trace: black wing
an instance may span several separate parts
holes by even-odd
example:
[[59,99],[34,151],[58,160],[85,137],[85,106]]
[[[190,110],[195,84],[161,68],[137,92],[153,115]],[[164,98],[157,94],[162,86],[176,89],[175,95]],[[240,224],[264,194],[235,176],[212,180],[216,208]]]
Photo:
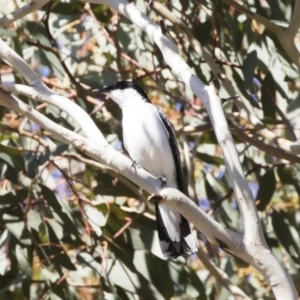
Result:
[[[156,207],[157,222],[158,230],[159,237],[161,241],[169,242],[169,246],[167,250],[169,253],[169,257],[174,258],[180,255],[190,255],[197,252],[197,245],[195,240],[192,234],[190,226],[188,221],[180,213],[181,219],[180,226],[181,230],[180,234],[181,238],[180,242],[172,241],[171,240],[168,234],[163,221],[160,215],[158,207]],[[166,130],[173,157],[175,165],[176,171],[176,176],[178,188],[182,193],[185,193],[185,189],[183,180],[183,176],[180,157],[178,146],[175,134],[172,126],[167,118],[162,111],[158,110],[159,115]]]
[[178,188],[182,193],[185,193],[185,189],[183,179],[183,175],[181,163],[180,155],[176,138],[173,128],[171,124],[165,115],[162,111],[158,109],[158,112],[164,126],[167,133],[168,138],[173,157],[175,165],[176,171],[176,177]]

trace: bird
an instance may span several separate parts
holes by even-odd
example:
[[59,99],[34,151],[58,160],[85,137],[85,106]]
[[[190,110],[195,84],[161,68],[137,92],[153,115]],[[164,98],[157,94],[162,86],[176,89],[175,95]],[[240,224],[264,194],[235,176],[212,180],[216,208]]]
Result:
[[[168,186],[175,188],[184,193],[185,189],[184,186],[182,169],[180,155],[176,138],[172,125],[166,116],[159,108],[152,104],[145,91],[138,85],[129,81],[119,81],[104,88],[92,90],[94,93],[108,96],[119,106],[122,111],[123,144],[130,157],[135,165],[144,169],[157,178],[166,182]],[[165,257],[169,259],[174,259],[181,255],[188,256],[197,252],[197,244],[195,238],[192,233],[191,226],[187,219],[177,211],[155,200],[156,221],[161,250]]]

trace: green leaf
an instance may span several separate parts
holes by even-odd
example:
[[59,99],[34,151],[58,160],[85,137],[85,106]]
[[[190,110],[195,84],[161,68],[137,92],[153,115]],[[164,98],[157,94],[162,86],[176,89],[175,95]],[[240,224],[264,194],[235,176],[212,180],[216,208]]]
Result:
[[[75,20],[78,19],[78,15],[82,12],[83,8],[83,4],[75,0],[71,0],[67,2],[55,2],[52,7],[51,9],[51,13],[57,14],[62,17],[64,15],[69,16],[69,19],[71,15],[72,17],[72,19],[71,20],[67,20],[70,22],[75,19]],[[40,9],[46,11],[48,6],[48,5],[49,4],[45,5]]]
[[34,179],[37,174],[38,170],[37,171],[38,164],[37,157],[36,153],[30,152],[28,154],[27,152],[25,164],[28,177]]
[[256,50],[254,50],[249,53],[248,53],[246,58],[244,59],[243,66],[244,83],[245,89],[249,89],[251,88],[253,83],[254,71],[256,67],[257,63],[257,54]]
[[154,230],[150,230],[145,226],[142,225],[139,229],[133,228],[129,228],[128,231],[130,235],[132,245],[134,250],[150,250],[154,242],[154,238],[155,232]]
[[294,186],[299,196],[300,196],[300,187],[296,179],[294,178],[293,173],[291,168],[283,166],[278,166],[277,169],[277,173],[279,177],[282,184],[289,184]]
[[106,224],[107,218],[108,217],[104,215],[102,211],[99,210],[95,207],[88,205],[84,205],[83,207],[86,215],[88,219],[87,219],[89,223],[95,231],[98,236],[102,236],[102,232],[101,227],[102,227]]
[[31,254],[32,250],[33,249],[22,247],[20,245],[16,245],[15,252],[16,250],[16,255],[18,262],[18,263],[20,270],[22,270],[27,277],[31,279],[32,275],[32,252]]
[[153,291],[152,295],[154,299],[169,299],[174,295],[173,284],[171,279],[167,261],[163,261],[151,254],[147,251],[142,250],[134,251],[133,263],[138,273],[142,275],[148,282],[143,284],[143,286],[145,297],[149,291],[148,289],[152,287]]
[[48,242],[46,243],[47,245],[42,246],[50,261],[57,266],[63,267],[69,270],[76,270],[76,268],[72,262],[69,256],[68,256],[60,243],[59,239],[57,237],[56,232],[55,232],[50,224],[49,220],[46,220],[45,225],[45,226],[47,237]]
[[11,166],[11,167],[16,169],[20,171],[25,171],[25,166],[23,156],[22,156],[20,151],[15,148],[14,148],[0,144],[0,160],[1,160]]
[[101,170],[95,170],[94,174],[97,182],[97,186],[93,189],[95,194],[107,195],[120,196],[135,197],[135,195],[132,191],[131,189],[130,189],[120,181],[114,182],[114,177],[106,173]]
[[208,41],[212,34],[212,24],[211,20],[209,20],[205,22],[199,24],[197,28],[195,28],[194,33],[195,38],[199,41],[202,46],[204,46]]
[[[57,222],[57,226],[63,226],[63,232],[62,241],[66,243],[70,243],[74,245],[75,248],[83,244],[82,243],[81,236],[79,232],[80,229],[77,224],[72,210],[68,201],[62,200],[58,200],[53,192],[47,187],[41,184],[40,185],[42,194],[44,198],[52,209],[52,211],[54,218]],[[81,215],[79,222],[83,221]],[[61,237],[61,232],[60,235]]]
[[300,265],[300,247],[299,249],[300,241],[298,231],[289,219],[288,215],[283,211],[282,210],[276,211],[278,210],[274,210],[272,214],[272,224],[275,232],[281,244],[282,244],[293,260],[293,261],[299,265]]
[[275,177],[274,172],[273,170],[269,170],[259,179],[260,185],[256,199],[257,203],[258,201],[257,208],[259,211],[263,211],[269,203],[271,201],[276,185],[276,181]]
[[271,73],[269,72],[264,79],[262,83],[261,92],[261,99],[262,107],[264,114],[266,118],[276,119],[275,100],[275,94],[276,88],[274,80]]
[[82,251],[77,254],[76,258],[78,262],[87,266],[92,269],[100,276],[101,276],[103,269],[101,265],[88,253],[83,251]]
[[3,215],[2,213],[1,219],[4,224],[5,227],[14,235],[18,242],[22,244],[23,245],[27,245],[27,246],[32,244],[31,235],[23,219],[23,213],[20,207],[18,206],[14,206],[13,209],[7,209],[3,210]]
[[0,209],[7,207],[13,206],[19,204],[24,201],[27,197],[28,195],[28,191],[24,189],[19,189],[21,190],[15,190],[13,191],[0,196]]
[[208,198],[208,199],[213,200],[217,200],[218,196],[218,195],[215,191],[207,178],[205,178],[205,188],[206,194]]
[[224,161],[223,158],[211,155],[205,154],[207,153],[202,153],[197,151],[196,156],[200,160],[210,164],[219,165],[224,165]]
[[0,28],[0,36],[15,37],[17,36],[17,33],[14,29],[10,29]]
[[62,200],[58,201],[54,193],[47,187],[41,184],[39,185],[41,188],[41,192],[44,198],[48,203],[49,205],[53,210],[60,218],[65,229],[65,232],[68,233],[68,232],[74,234],[76,237],[79,234],[76,225],[75,221],[72,216],[71,211],[71,209],[68,202],[64,200]]
[[67,144],[63,144],[59,145],[53,150],[51,154],[52,154],[53,157],[61,155],[63,152],[68,151],[68,150],[70,146]]
[[46,149],[46,150],[40,153],[39,152],[38,159],[38,165],[42,165],[50,159],[50,153],[51,153],[49,148]]
[[15,278],[8,284],[2,289],[0,291],[0,296],[4,294],[6,291],[12,287],[14,287],[19,284],[23,282],[23,281],[26,277],[27,276],[23,273],[21,273],[17,275],[16,278]]
[[111,271],[107,274],[110,282],[132,293],[138,293],[138,292],[142,287],[140,280],[138,275],[129,269],[125,263],[120,260],[116,259],[108,259],[107,262],[107,269]]
[[[40,49],[36,49],[35,51],[39,57],[40,63],[40,64],[45,65],[50,68],[52,74],[57,77],[61,79],[64,77],[65,72],[60,62],[56,56],[52,53],[48,51]],[[26,21],[26,26],[29,31],[30,31],[31,35],[35,41],[37,40],[42,44],[49,47],[52,47],[50,42],[47,37],[47,33],[45,27],[43,26],[39,23],[38,22]]]
[[27,218],[28,226],[33,229],[37,231],[37,233],[42,222],[41,215],[41,214],[33,210],[29,210],[27,214]]

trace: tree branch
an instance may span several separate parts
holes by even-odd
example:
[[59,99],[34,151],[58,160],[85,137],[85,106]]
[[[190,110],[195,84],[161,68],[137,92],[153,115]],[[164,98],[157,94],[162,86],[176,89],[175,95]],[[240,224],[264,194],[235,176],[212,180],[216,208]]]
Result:
[[232,122],[231,121],[230,125],[234,128],[233,133],[236,136],[240,139],[245,142],[247,142],[261,150],[271,155],[279,158],[282,159],[288,160],[289,162],[296,163],[300,163],[300,157],[297,156],[291,153],[289,153],[284,150],[280,148],[277,148],[273,146],[267,144],[253,137],[251,137],[245,133],[242,129]]
[[295,36],[298,31],[300,27],[300,17],[299,19],[300,13],[300,2],[299,0],[295,0],[293,12],[292,18],[288,27],[286,31],[289,36],[291,36],[295,37]]
[[[43,83],[39,77],[19,55],[0,39],[0,57],[17,69],[19,73],[23,76],[30,86],[20,85],[13,83],[6,83],[6,86],[12,90],[27,96],[35,100],[55,105],[67,113],[78,123],[86,136],[99,142],[105,142],[105,139],[102,134],[88,114],[84,110],[69,99],[52,91]],[[78,118],[79,114],[81,118]]]
[[216,279],[217,281],[227,289],[236,300],[251,300],[240,288],[232,284],[226,273],[212,262],[208,259],[206,255],[200,247],[198,250],[198,256],[201,261],[203,264],[210,272]]
[[271,21],[260,15],[250,10],[246,7],[240,4],[234,0],[223,0],[223,2],[233,7],[237,10],[249,17],[251,19],[255,20],[259,23],[263,25],[263,26],[277,35],[281,33],[284,29]]
[[[244,231],[241,235],[226,229],[207,215],[194,203],[188,198],[177,190],[166,187],[162,189],[159,181],[141,168],[133,168],[130,160],[109,146],[101,134],[100,141],[95,139],[96,135],[89,139],[83,137],[56,124],[12,95],[1,91],[0,96],[1,105],[9,107],[35,122],[64,142],[71,144],[93,158],[119,172],[150,193],[159,192],[165,204],[177,210],[187,218],[211,240],[218,244],[222,249],[239,257],[252,265],[259,270],[270,284],[277,299],[296,299],[296,293],[290,276],[271,253],[264,239],[260,222],[253,200],[251,192],[245,180],[236,149],[223,112],[220,99],[215,94],[213,86],[205,86],[195,75],[182,58],[172,40],[167,36],[162,34],[160,27],[137,9],[133,4],[129,4],[124,0],[102,0],[92,0],[96,3],[108,5],[124,15],[148,34],[155,42],[161,50],[165,60],[170,66],[175,74],[187,84],[204,104],[207,110],[223,153],[227,168],[243,218]],[[25,79],[28,74],[24,74],[24,64],[29,68],[21,58],[20,69]],[[0,53],[7,49],[0,42]],[[14,66],[19,71],[19,64]],[[36,84],[39,85],[39,79],[35,73],[38,80]],[[82,112],[76,118],[81,117]],[[10,56],[5,56],[9,60]],[[70,108],[66,108],[67,113]]]
[[82,156],[78,154],[74,153],[64,153],[63,156],[72,159],[82,162],[86,164],[94,167],[100,169],[109,174],[113,177],[116,178],[126,186],[139,198],[144,202],[147,208],[147,210],[151,210],[150,207],[149,203],[147,199],[140,188],[136,186],[126,178],[117,172],[110,168],[96,161],[89,159],[85,158]]
[[0,19],[0,28],[3,27],[7,26],[12,23],[21,18],[39,9],[44,5],[50,1],[51,0],[32,0],[32,1],[28,3],[20,8],[19,8],[7,15],[1,18]]
[[[235,8],[242,13],[243,13],[251,19],[254,19],[276,35],[280,41],[283,48],[289,56],[294,63],[300,68],[300,62],[299,51],[295,45],[294,40],[295,34],[299,28],[299,15],[298,13],[300,9],[299,7],[300,5],[296,2],[293,17],[291,22],[292,26],[285,29],[260,15],[250,10],[246,7],[238,3],[234,0],[223,0],[223,2]],[[298,29],[296,30],[297,25]]]
[[[292,153],[287,152],[283,149],[268,144],[256,138],[250,136],[244,132],[246,130],[241,129],[238,125],[231,121],[229,126],[233,127],[232,133],[237,137],[244,142],[248,143],[267,153],[280,159],[284,159],[292,163],[300,163],[300,157]],[[211,124],[204,124],[193,127],[195,126],[188,125],[179,129],[177,132],[186,134],[190,134],[205,131],[212,130]],[[255,131],[258,135],[260,134]]]
[[[150,38],[154,40],[161,50],[165,60],[172,69],[176,75],[184,81],[202,101],[207,110],[216,133],[217,138],[222,149],[227,168],[229,175],[232,180],[234,190],[243,216],[244,228],[246,236],[253,237],[258,234],[260,242],[265,243],[263,235],[258,218],[257,212],[254,205],[251,192],[244,178],[243,173],[236,149],[223,112],[220,100],[215,94],[213,86],[205,86],[195,75],[189,67],[184,61],[180,55],[176,47],[170,38],[162,34],[160,27],[137,9],[134,5],[125,1],[110,0],[94,0],[90,2],[109,5],[121,13],[128,18],[148,34]],[[249,224],[256,224],[253,226]]]
[[[173,188],[165,188],[161,189],[161,182],[143,169],[141,168],[133,168],[131,160],[110,146],[107,142],[99,144],[61,126],[52,121],[14,96],[6,93],[0,90],[0,105],[10,108],[38,124],[53,135],[62,142],[70,144],[77,148],[87,155],[118,172],[132,181],[149,193],[156,193],[160,191],[170,199],[174,196],[177,200],[175,208],[185,215],[188,219],[193,220],[194,225],[205,234],[209,238],[216,243],[228,246],[228,251],[234,252],[236,249],[241,247],[241,238],[239,234],[225,228],[211,218],[198,207],[193,201],[177,190]],[[167,205],[172,205],[169,200]]]
[[[222,84],[227,92],[231,96],[236,94],[236,93],[231,83],[207,50],[195,39],[192,33],[186,25],[180,20],[165,6],[155,1],[153,5],[154,10],[158,12],[162,16],[167,19],[175,25],[185,32],[191,43],[195,51],[201,56],[202,56],[210,67],[215,77],[221,80]],[[300,142],[292,142],[286,139],[278,137],[275,133],[266,128],[262,122],[256,116],[251,110],[250,106],[241,96],[234,101],[241,113],[241,116],[253,125],[256,131],[260,133],[264,138],[279,145],[283,149],[288,152],[296,154],[300,154]],[[237,5],[241,6],[235,2],[228,0],[223,0],[225,1],[232,2]],[[249,12],[250,15],[255,14],[250,11]],[[243,5],[242,8],[247,10]]]
[[[236,248],[237,252],[243,252],[242,256],[259,270],[270,284],[277,298],[280,299],[283,297],[290,299],[296,299],[296,292],[291,277],[282,267],[276,259],[270,252],[270,250],[265,241],[255,205],[253,199],[252,194],[245,180],[236,149],[223,112],[220,99],[215,94],[213,86],[205,86],[192,71],[182,58],[173,42],[167,35],[163,35],[159,26],[137,9],[134,5],[123,0],[93,0],[89,2],[108,5],[122,14],[143,30],[159,47],[166,62],[170,66],[172,70],[185,84],[189,86],[197,97],[202,100],[209,115],[216,134],[217,139],[222,150],[225,162],[242,215],[244,227],[243,239],[239,241],[241,246],[244,242],[247,252],[240,248]],[[193,217],[192,213],[199,209],[195,204],[187,205],[183,206],[183,199],[186,200],[185,196],[175,192],[171,189],[165,188],[161,190],[160,194],[170,206],[178,210],[192,222],[198,223],[197,218]]]

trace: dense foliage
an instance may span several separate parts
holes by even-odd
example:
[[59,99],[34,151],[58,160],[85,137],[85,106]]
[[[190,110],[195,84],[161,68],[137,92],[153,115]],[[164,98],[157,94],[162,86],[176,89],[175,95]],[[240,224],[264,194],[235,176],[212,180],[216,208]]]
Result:
[[[260,274],[250,266],[209,243],[201,233],[197,233],[201,251],[198,256],[170,261],[163,259],[159,246],[153,207],[147,200],[148,195],[121,175],[90,159],[71,146],[62,143],[27,119],[1,106],[0,107],[0,299],[137,299],[233,299],[229,292],[211,273],[211,268],[218,268],[226,272],[232,283],[240,288],[252,299],[272,299],[272,292]],[[223,107],[234,136],[244,171],[256,201],[268,244],[273,252],[293,276],[296,287],[300,292],[300,217],[299,206],[300,184],[300,158],[294,153],[282,150],[277,139],[268,139],[263,129],[267,129],[278,137],[295,142],[300,138],[299,97],[299,75],[295,61],[286,51],[275,33],[240,11],[220,1],[195,0],[191,1],[174,0],[162,3],[138,1],[136,5],[156,22],[163,20],[167,30],[187,62],[205,83],[213,83],[224,102]],[[0,35],[21,56],[25,59],[51,89],[71,99],[88,112],[111,145],[123,152],[120,110],[114,105],[94,98],[90,89],[110,84],[121,79],[130,79],[142,86],[147,92],[151,101],[165,112],[176,129],[189,196],[203,209],[224,226],[238,232],[242,231],[239,212],[218,144],[206,113],[200,101],[173,74],[169,67],[165,65],[159,50],[140,29],[108,7],[101,5],[89,5],[78,2],[52,1],[40,10],[0,29]],[[279,0],[275,1],[246,1],[244,7],[281,26],[285,26],[291,21],[293,1]],[[259,126],[239,112],[237,100],[225,91],[222,79],[216,77],[204,58],[204,52],[211,56],[252,114],[263,123]],[[64,127],[80,132],[76,121],[54,106],[37,103],[21,94],[21,99]],[[1,81],[24,83],[18,72],[2,60],[1,67]],[[20,1],[1,0],[0,12],[5,15],[24,4]],[[205,253],[209,260],[204,268],[202,257]],[[300,46],[299,35],[294,42]]]

